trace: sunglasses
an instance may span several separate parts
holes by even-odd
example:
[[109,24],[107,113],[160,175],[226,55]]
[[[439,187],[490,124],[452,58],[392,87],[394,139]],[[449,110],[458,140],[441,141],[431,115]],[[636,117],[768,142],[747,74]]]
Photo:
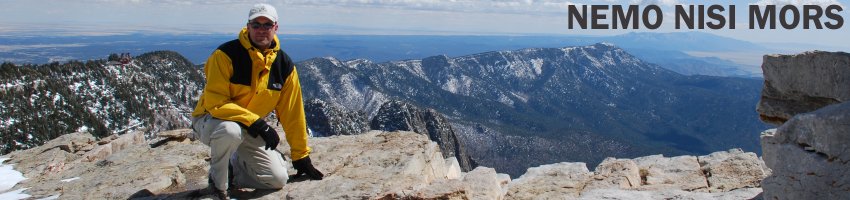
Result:
[[257,22],[252,22],[248,24],[254,29],[258,29],[262,27],[264,29],[270,29],[275,26],[275,23],[271,22],[263,23],[262,24]]

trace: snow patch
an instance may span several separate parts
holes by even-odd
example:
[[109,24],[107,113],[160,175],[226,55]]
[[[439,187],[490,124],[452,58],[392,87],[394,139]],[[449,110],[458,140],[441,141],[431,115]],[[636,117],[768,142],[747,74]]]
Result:
[[80,177],[72,177],[74,178],[64,179],[60,181],[62,182],[69,182],[74,181],[80,179]]
[[527,103],[528,101],[528,95],[527,95],[523,93],[521,93],[511,92],[512,95],[524,103]]
[[89,132],[90,128],[84,125],[76,129],[76,132]]
[[542,72],[542,68],[544,60],[540,58],[536,58],[531,60],[532,64],[533,73],[536,75],[540,75]]
[[499,102],[512,107],[513,106],[515,102],[507,96],[501,93],[498,93],[499,97],[498,100]]
[[458,81],[459,80],[452,76],[452,77],[449,78],[446,83],[442,85],[442,89],[449,92],[456,94],[457,94],[458,89],[459,85]]
[[26,188],[8,192],[7,191],[12,188],[18,183],[26,179],[21,173],[13,169],[12,165],[1,164],[10,158],[0,158],[0,178],[0,192],[7,192],[0,195],[0,199],[10,199],[14,197],[26,198],[30,196],[6,196],[9,195],[16,195],[26,189]]
[[17,200],[22,199],[27,199],[31,197],[30,195],[23,193],[23,191],[29,189],[27,188],[23,188],[16,190],[7,192],[0,194],[0,199],[8,200],[13,199]]

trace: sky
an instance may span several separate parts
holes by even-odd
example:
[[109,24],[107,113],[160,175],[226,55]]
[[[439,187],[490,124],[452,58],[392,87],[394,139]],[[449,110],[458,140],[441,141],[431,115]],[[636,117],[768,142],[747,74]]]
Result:
[[[850,0],[754,0],[726,1],[736,3],[736,29],[706,30],[674,29],[674,6],[678,4],[727,5],[716,1],[654,0],[605,0],[597,1],[575,0],[359,0],[222,0],[199,1],[179,0],[2,0],[0,4],[0,36],[59,35],[108,35],[138,33],[192,34],[225,33],[235,33],[246,23],[248,10],[254,3],[266,3],[276,6],[280,16],[280,34],[323,34],[414,35],[612,35],[633,32],[657,32],[700,31],[755,42],[792,43],[837,46],[843,49],[850,49],[850,40],[846,39],[850,32],[850,9],[839,12],[845,22],[843,28],[836,30],[804,30],[800,28],[792,30],[748,30],[747,6],[752,4],[763,5],[839,5],[843,8]],[[661,29],[651,30],[644,27],[637,30],[608,29],[596,30],[568,29],[568,5],[640,5],[644,8],[651,4],[660,5],[665,16]]]

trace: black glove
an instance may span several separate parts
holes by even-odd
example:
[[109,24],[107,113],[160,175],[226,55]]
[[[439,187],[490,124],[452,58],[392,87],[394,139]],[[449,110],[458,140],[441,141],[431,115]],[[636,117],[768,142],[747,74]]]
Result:
[[256,121],[247,128],[248,134],[255,138],[259,135],[266,142],[265,149],[268,150],[268,149],[275,150],[279,143],[280,139],[276,131],[271,127],[262,119],[259,119]]
[[312,165],[311,160],[309,156],[306,157],[298,160],[296,160],[292,162],[293,166],[297,171],[295,177],[300,176],[305,174],[310,178],[314,180],[322,180],[323,176],[324,176],[323,173],[318,170]]

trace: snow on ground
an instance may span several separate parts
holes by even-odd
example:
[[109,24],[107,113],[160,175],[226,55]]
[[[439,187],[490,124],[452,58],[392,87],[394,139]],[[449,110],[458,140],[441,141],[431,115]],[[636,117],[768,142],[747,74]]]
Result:
[[62,182],[69,182],[74,181],[80,179],[80,177],[72,177],[74,178],[64,179],[60,181]]
[[26,179],[23,176],[21,172],[15,171],[11,165],[1,164],[9,158],[0,158],[0,199],[23,199],[28,198],[31,196],[22,192],[28,188],[24,188],[12,191],[7,191],[18,183]]
[[22,192],[27,189],[29,188],[23,188],[21,189],[20,189],[3,193],[0,193],[0,200],[10,200],[15,199],[13,200],[26,199],[32,196],[29,195]]

